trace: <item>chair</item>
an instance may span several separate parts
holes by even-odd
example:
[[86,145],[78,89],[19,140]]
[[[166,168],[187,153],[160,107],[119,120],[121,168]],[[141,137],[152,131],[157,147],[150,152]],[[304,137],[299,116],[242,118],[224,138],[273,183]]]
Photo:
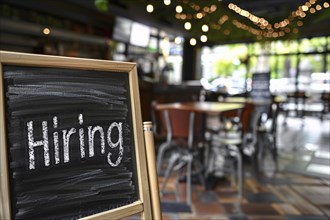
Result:
[[261,112],[258,122],[257,133],[257,145],[255,155],[256,169],[257,175],[264,174],[269,175],[273,175],[277,170],[278,166],[277,159],[278,155],[277,148],[277,119],[279,108],[276,103],[269,104],[269,110],[266,112]]
[[284,125],[286,125],[287,121],[287,117],[290,116],[290,112],[296,113],[295,114],[295,116],[304,120],[305,114],[306,101],[308,97],[305,92],[301,91],[296,91],[287,94],[287,99],[286,103],[283,103],[283,108],[285,119],[283,122]]
[[[243,171],[241,150],[239,146],[243,145],[245,136],[250,130],[248,127],[251,116],[252,110],[252,105],[247,103],[244,109],[239,110],[239,111],[223,113],[220,117],[220,127],[217,129],[208,129],[211,135],[209,140],[211,143],[211,147],[208,159],[208,164],[207,169],[205,173],[206,176],[211,175],[217,174],[217,173],[221,175],[226,174],[231,174],[231,184],[232,186],[236,185],[236,176],[238,180],[238,194],[241,199],[243,191]],[[222,163],[219,164],[219,160],[223,159]]]
[[325,116],[329,113],[330,109],[330,93],[328,92],[323,92],[321,95],[322,107],[323,105],[321,113],[321,120],[324,120]]
[[158,148],[156,149],[157,153],[157,162],[156,166],[158,174],[159,175],[163,175],[162,169],[163,159],[165,155],[166,151],[170,150],[173,146],[171,139],[171,138],[167,133],[166,127],[165,125],[165,121],[161,112],[156,109],[157,101],[153,101],[151,104],[151,119],[153,123],[153,131],[155,140],[155,144]]
[[[188,205],[192,205],[192,177],[195,173],[199,178],[200,182],[204,185],[204,180],[202,174],[203,166],[200,160],[196,145],[203,142],[204,131],[203,130],[203,115],[200,113],[192,112],[185,110],[170,109],[162,111],[163,113],[167,131],[168,137],[165,147],[162,148],[167,150],[170,146],[174,148],[168,161],[168,165],[165,174],[164,181],[161,187],[161,192],[163,195],[169,178],[174,171],[176,171],[178,176],[176,182],[178,184],[182,176],[186,176],[187,191],[186,195],[187,195],[186,201]],[[178,191],[179,187],[176,187],[175,193],[177,200],[179,200]]]
[[273,163],[274,167],[273,171],[276,172],[277,168],[277,118],[279,111],[279,104],[275,102],[271,102],[270,104],[258,105],[253,106],[251,102],[249,109],[244,111],[242,117],[241,122],[243,127],[242,130],[242,138],[243,142],[241,148],[243,155],[251,159],[252,165],[252,170],[257,178],[262,174],[271,171],[264,168],[266,167],[270,168],[269,164]]

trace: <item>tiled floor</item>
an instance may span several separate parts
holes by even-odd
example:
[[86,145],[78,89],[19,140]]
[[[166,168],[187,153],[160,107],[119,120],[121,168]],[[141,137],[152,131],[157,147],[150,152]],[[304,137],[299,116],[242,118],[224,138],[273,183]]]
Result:
[[[208,219],[221,220],[221,219],[278,220],[282,219],[287,220],[321,220],[330,218],[330,173],[329,142],[330,126],[329,119],[322,121],[315,117],[307,117],[303,120],[295,118],[290,118],[286,119],[286,126],[283,125],[283,117],[279,117],[278,143],[279,155],[279,171],[274,176],[266,178],[255,179],[249,170],[249,164],[245,163],[244,191],[243,198],[238,198],[237,191],[237,187],[232,187],[228,178],[223,178],[218,180],[213,188],[209,190],[205,190],[201,185],[194,185],[192,197],[193,203],[191,207],[176,201],[175,195],[172,193],[165,194],[161,199],[163,210],[162,215],[164,220],[185,219]],[[185,183],[180,183],[180,195],[181,201],[185,201]],[[167,186],[167,190],[170,191],[176,187],[175,182],[173,177]],[[164,177],[159,177],[159,183],[162,183]]]

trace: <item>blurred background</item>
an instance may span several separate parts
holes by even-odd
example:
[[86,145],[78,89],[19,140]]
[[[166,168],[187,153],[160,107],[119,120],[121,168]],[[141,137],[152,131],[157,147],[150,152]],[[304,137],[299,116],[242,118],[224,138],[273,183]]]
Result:
[[[211,191],[202,189],[198,184],[193,193],[193,203],[187,211],[174,207],[167,209],[163,217],[169,219],[329,219],[330,183],[329,115],[330,87],[330,18],[329,1],[321,0],[231,0],[55,0],[0,0],[0,50],[52,55],[130,62],[137,63],[141,101],[142,117],[144,121],[153,120],[154,104],[189,101],[214,102],[222,102],[229,97],[249,98],[252,93],[254,76],[258,73],[266,74],[268,87],[265,92],[279,98],[277,103],[279,108],[276,132],[280,172],[268,179],[255,179],[249,169],[250,164],[244,160],[245,191],[241,201],[237,196],[237,191],[227,184],[226,178],[219,178]],[[156,138],[156,151],[166,138]],[[164,196],[161,201],[169,201],[176,200],[173,196]],[[169,186],[175,189],[175,180],[171,179]],[[165,180],[159,176],[160,184]]]

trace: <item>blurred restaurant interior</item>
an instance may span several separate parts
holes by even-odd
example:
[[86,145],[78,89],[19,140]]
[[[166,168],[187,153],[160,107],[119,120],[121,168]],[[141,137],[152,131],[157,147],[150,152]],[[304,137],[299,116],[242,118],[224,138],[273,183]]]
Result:
[[316,220],[330,219],[330,16],[329,1],[321,0],[206,0],[4,0],[0,0],[0,50],[39,54],[131,62],[136,63],[138,72],[142,119],[153,123],[160,195],[163,219],[284,219],[288,220],[305,219]]

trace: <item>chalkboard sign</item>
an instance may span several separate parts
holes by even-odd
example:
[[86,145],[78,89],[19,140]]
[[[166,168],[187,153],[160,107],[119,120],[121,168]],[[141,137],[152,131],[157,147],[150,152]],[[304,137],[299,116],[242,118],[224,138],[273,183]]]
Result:
[[264,72],[266,73],[254,73],[252,76],[252,90],[250,94],[250,97],[255,100],[266,100],[271,98],[270,87],[270,73],[268,72]]
[[146,219],[151,216],[150,198],[141,117],[135,64],[95,60],[4,52],[0,52],[1,64],[1,94],[1,128],[0,132],[1,186],[1,219],[71,219],[101,217],[120,218],[141,212]]

